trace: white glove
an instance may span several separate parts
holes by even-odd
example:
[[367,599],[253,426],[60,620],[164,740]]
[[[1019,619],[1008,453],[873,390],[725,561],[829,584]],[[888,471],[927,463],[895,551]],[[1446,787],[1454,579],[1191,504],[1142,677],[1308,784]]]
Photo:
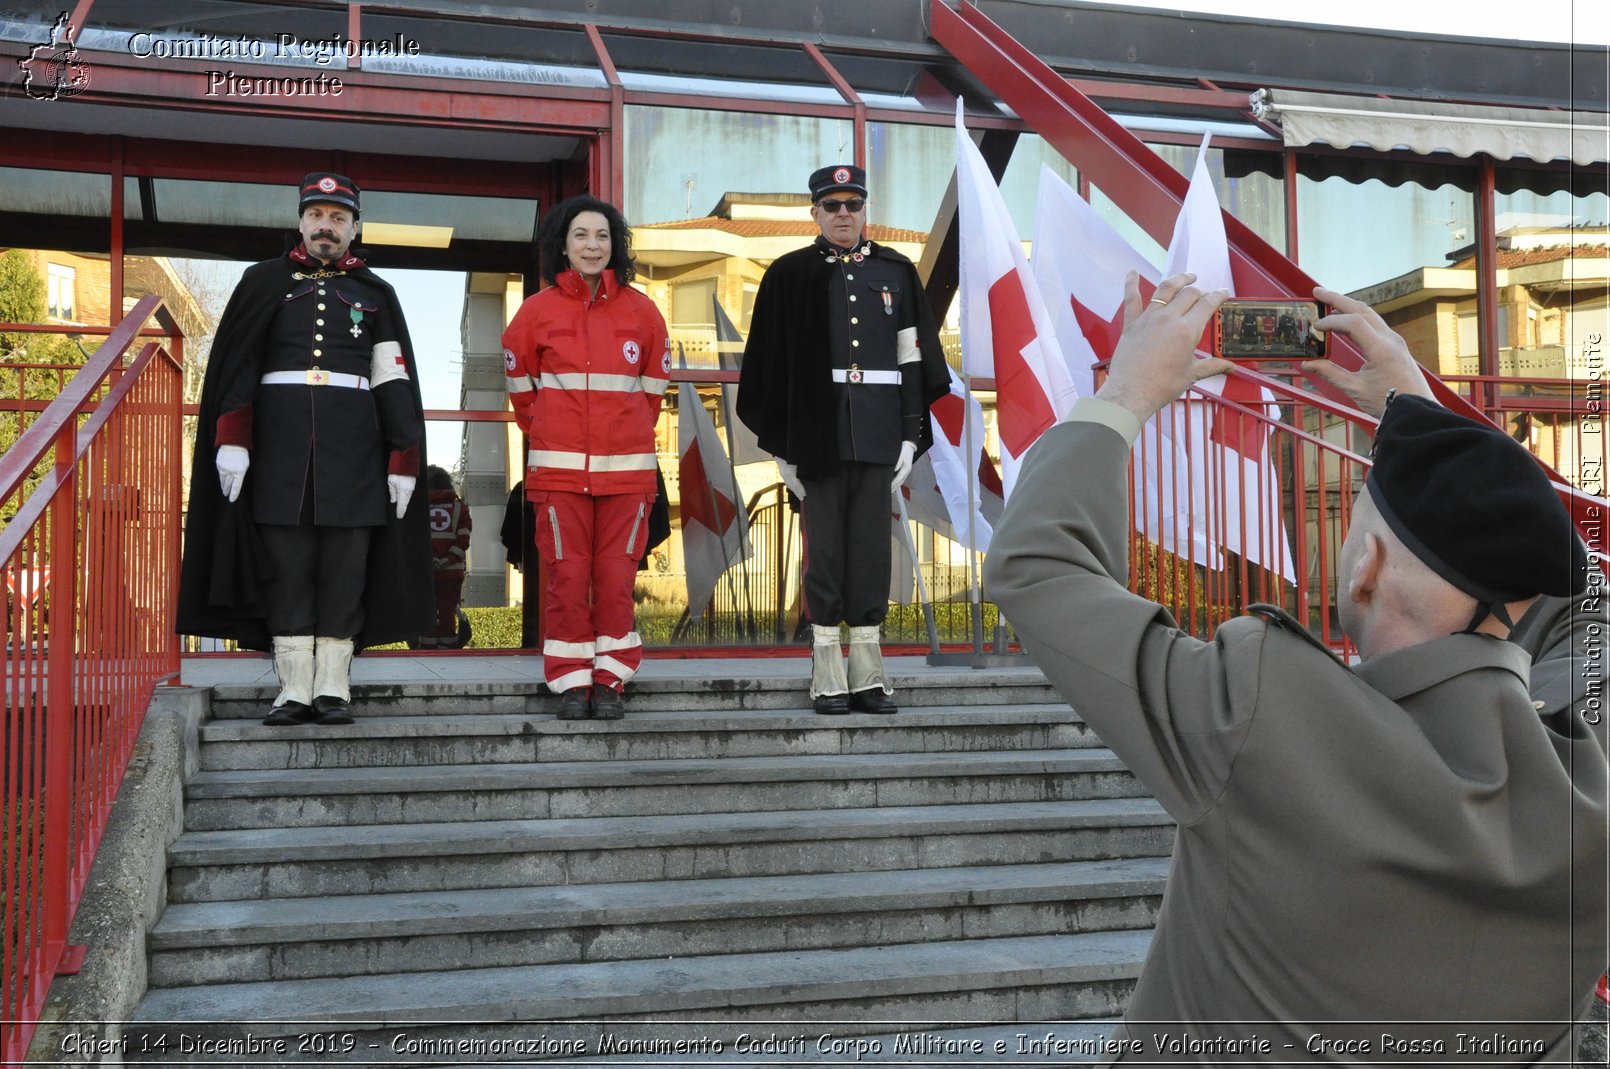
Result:
[[806,495],[805,490],[797,474],[797,466],[780,458],[774,458],[781,477],[788,489],[792,491],[797,499],[803,501]]
[[390,500],[396,504],[396,516],[399,520],[404,516],[416,485],[416,476],[391,474],[386,477]]
[[230,503],[236,501],[242,488],[247,471],[250,465],[250,451],[244,447],[236,445],[223,445],[218,447],[216,458],[216,464],[220,479],[221,492]]
[[910,474],[913,466],[915,455],[915,443],[903,440],[898,460],[895,465],[894,475],[890,490],[897,490],[905,481]]

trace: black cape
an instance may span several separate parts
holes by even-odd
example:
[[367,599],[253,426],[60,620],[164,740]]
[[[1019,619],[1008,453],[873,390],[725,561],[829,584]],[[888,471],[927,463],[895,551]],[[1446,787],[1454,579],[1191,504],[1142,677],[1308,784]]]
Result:
[[[191,478],[176,625],[177,633],[235,640],[243,648],[270,650],[262,587],[274,580],[263,557],[246,494],[232,504],[223,497],[216,468],[215,430],[223,399],[239,376],[255,374],[262,365],[270,325],[295,272],[304,268],[287,255],[248,267],[231,297],[218,324],[203,382]],[[401,521],[388,508],[386,525],[376,531],[370,547],[363,605],[366,624],[354,642],[358,649],[412,639],[431,630],[435,617],[428,517],[428,491],[423,478],[427,462],[423,435],[419,445],[419,482]],[[413,410],[423,427],[423,407],[413,349],[394,289],[364,265],[347,273],[387,293],[397,311],[398,334],[411,385]]]
[[[814,245],[780,256],[766,271],[757,294],[741,369],[737,405],[738,418],[754,433],[761,448],[794,465],[805,478],[832,472],[839,465],[837,427],[831,415],[837,407],[829,359],[829,278],[835,269]],[[949,377],[934,318],[914,264],[899,252],[868,242],[872,256],[904,266],[909,292],[917,295],[918,335],[922,379],[923,415],[917,453],[918,457],[932,445],[930,406],[949,391]]]

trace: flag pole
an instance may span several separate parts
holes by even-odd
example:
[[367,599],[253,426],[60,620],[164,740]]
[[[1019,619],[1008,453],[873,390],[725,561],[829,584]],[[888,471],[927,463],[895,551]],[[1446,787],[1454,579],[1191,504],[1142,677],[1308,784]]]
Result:
[[[974,656],[983,655],[983,627],[980,570],[978,566],[977,536],[978,494],[978,464],[974,461],[972,404],[963,404],[963,434],[967,473],[968,516],[967,521],[968,540],[964,544],[967,553],[971,624]],[[964,368],[962,378],[967,397],[972,398],[970,375]]]
[[921,572],[920,561],[909,528],[909,520],[903,489],[898,486],[891,491],[897,508],[901,537],[912,563],[919,596],[929,637],[931,654],[939,654],[939,637],[932,602]]
[[[718,388],[717,401],[727,448],[729,473],[734,504],[741,509],[746,508],[736,474],[737,458],[731,411],[728,403],[727,384],[721,383]],[[747,630],[752,640],[758,633],[749,566],[750,555],[747,544],[749,537],[747,512],[744,513],[744,524],[740,528],[740,566],[744,571],[743,581],[745,610],[747,614]],[[726,317],[718,297],[711,295],[717,322],[716,358],[719,370],[727,370],[726,352],[722,346],[727,343],[721,338],[720,317]]]

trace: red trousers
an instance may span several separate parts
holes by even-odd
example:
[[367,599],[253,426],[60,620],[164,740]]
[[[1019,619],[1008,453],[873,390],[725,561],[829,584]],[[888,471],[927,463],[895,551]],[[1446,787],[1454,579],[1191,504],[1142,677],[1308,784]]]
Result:
[[638,563],[648,536],[648,513],[654,496],[638,494],[598,496],[560,491],[532,491],[536,515],[536,540],[541,557],[544,588],[544,671],[549,688],[556,693],[597,682],[618,689],[635,674],[642,660],[642,642],[634,627],[633,591]]
[[452,646],[456,644],[458,632],[458,615],[466,573],[462,571],[437,571],[434,576],[434,588],[436,612],[436,622],[434,630],[420,637],[420,647]]

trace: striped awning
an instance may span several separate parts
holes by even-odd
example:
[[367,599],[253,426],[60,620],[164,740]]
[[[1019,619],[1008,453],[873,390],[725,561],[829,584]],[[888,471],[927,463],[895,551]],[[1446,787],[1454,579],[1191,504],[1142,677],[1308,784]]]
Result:
[[1382,151],[1407,150],[1423,155],[1449,153],[1466,158],[1482,152],[1500,161],[1526,159],[1541,163],[1565,159],[1583,167],[1610,160],[1610,123],[1603,112],[1479,106],[1351,95],[1308,93],[1265,88],[1251,94],[1254,116],[1279,128],[1286,146],[1323,144],[1342,149],[1360,146]]

